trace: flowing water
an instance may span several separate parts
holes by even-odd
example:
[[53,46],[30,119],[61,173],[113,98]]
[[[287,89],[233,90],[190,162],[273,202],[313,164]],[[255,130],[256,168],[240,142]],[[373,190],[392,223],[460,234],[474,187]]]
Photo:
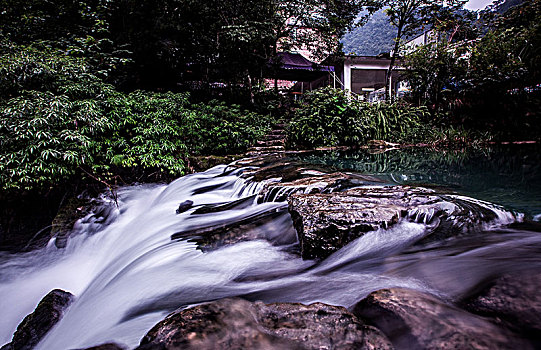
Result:
[[[264,185],[239,176],[246,169],[232,171],[225,166],[219,166],[202,173],[185,176],[167,185],[146,185],[126,187],[119,190],[119,207],[112,206],[106,217],[91,215],[77,223],[73,235],[65,249],[57,249],[52,240],[45,249],[28,253],[0,255],[0,344],[8,343],[21,320],[32,311],[41,298],[55,287],[69,291],[77,297],[60,321],[39,345],[38,349],[70,349],[87,347],[112,341],[135,347],[149,329],[173,310],[203,302],[231,296],[240,296],[252,300],[312,303],[317,301],[350,307],[371,292],[386,287],[402,286],[429,292],[452,301],[464,296],[481,281],[496,274],[541,266],[541,235],[536,232],[509,228],[505,225],[518,215],[489,205],[489,209],[497,212],[498,217],[484,232],[426,245],[413,245],[431,231],[426,225],[405,220],[389,229],[369,232],[321,262],[300,259],[297,253],[296,237],[285,202],[258,202],[256,195]],[[172,238],[174,234],[214,225],[241,222],[268,214],[274,218],[263,225],[248,230],[257,230],[257,239],[236,242],[203,252],[192,239]],[[225,210],[206,213],[197,209],[237,201]],[[175,212],[182,201],[193,200],[193,208],[179,214]]]

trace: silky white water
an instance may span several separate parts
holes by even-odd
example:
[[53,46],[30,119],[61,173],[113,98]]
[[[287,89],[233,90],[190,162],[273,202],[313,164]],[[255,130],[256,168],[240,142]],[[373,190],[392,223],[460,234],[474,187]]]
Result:
[[[369,232],[321,262],[303,261],[294,251],[296,238],[286,209],[287,203],[265,202],[260,204],[254,199],[249,205],[208,214],[194,214],[194,210],[204,205],[228,202],[257,194],[263,185],[238,177],[242,169],[224,173],[226,166],[219,166],[205,172],[183,177],[168,185],[127,186],[119,191],[119,207],[114,209],[103,225],[84,219],[76,225],[75,232],[65,249],[57,249],[52,241],[45,249],[18,255],[2,256],[0,262],[0,308],[4,314],[0,321],[0,345],[9,342],[17,326],[26,315],[31,313],[41,298],[53,289],[58,288],[74,293],[75,299],[61,320],[38,345],[38,349],[71,349],[88,347],[112,341],[134,348],[149,329],[175,309],[230,296],[241,296],[250,300],[302,302],[309,303],[317,301],[350,307],[372,291],[383,288],[401,286],[427,291],[452,299],[495,271],[507,271],[520,263],[521,257],[536,255],[541,247],[541,238],[528,232],[494,233],[493,239],[480,243],[460,239],[423,250],[412,250],[411,245],[428,234],[429,228],[424,224],[404,221],[388,230]],[[221,223],[228,223],[268,212],[283,213],[263,226],[267,236],[254,240],[240,242],[203,253],[194,242],[170,238],[173,234]],[[493,262],[511,247],[519,247],[527,244],[527,249]],[[175,211],[182,201],[192,200],[194,207],[178,215]],[[537,256],[530,264],[540,264]]]

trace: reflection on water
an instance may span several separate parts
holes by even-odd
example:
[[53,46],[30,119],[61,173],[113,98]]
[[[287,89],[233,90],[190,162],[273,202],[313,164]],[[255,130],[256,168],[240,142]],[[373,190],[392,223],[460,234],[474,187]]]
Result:
[[501,145],[497,147],[455,151],[435,150],[424,148],[411,148],[375,154],[362,150],[358,151],[345,151],[320,152],[301,157],[310,163],[331,166],[341,170],[346,170],[380,176],[392,183],[411,185],[438,186],[451,191],[499,204],[516,211],[523,212],[530,218],[540,219],[541,209],[541,148],[537,145]]

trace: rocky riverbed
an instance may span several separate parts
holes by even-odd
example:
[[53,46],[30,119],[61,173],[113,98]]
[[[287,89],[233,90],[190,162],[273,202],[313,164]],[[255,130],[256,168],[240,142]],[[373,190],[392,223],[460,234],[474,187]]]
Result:
[[[307,304],[288,302],[266,303],[254,300],[253,295],[216,299],[194,305],[183,305],[154,326],[141,340],[138,349],[317,349],[531,349],[541,347],[541,298],[537,292],[541,287],[538,270],[526,267],[522,270],[505,273],[505,269],[499,269],[453,297],[402,287],[394,287],[377,290],[356,300],[349,309],[320,302]],[[224,211],[245,208],[253,202],[261,203],[282,202],[283,206],[234,221],[224,221],[171,234],[171,240],[191,240],[204,252],[211,252],[241,242],[264,239],[277,245],[294,244],[297,248],[288,250],[305,259],[322,261],[368,233],[388,229],[405,221],[423,224],[427,231],[412,244],[428,251],[433,243],[481,233],[496,222],[503,226],[515,222],[517,217],[498,206],[445,191],[419,187],[389,185],[378,178],[308,166],[279,153],[236,162],[223,173],[242,169],[241,177],[250,181],[264,182],[264,187],[255,195],[226,203],[201,206],[189,200],[180,201],[176,214],[202,215],[219,214]],[[1,350],[32,349],[59,319],[74,297],[68,292],[56,290],[46,296],[33,313],[21,323],[11,342]],[[291,216],[295,232],[283,235],[291,238],[276,240],[271,223],[275,220],[289,220]],[[124,349],[124,344],[106,343],[89,349]],[[208,187],[200,191],[213,191]]]

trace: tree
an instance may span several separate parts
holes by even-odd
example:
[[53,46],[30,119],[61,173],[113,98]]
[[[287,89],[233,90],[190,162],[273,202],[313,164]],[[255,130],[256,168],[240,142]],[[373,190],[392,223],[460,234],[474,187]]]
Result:
[[96,74],[110,82],[118,83],[120,67],[129,62],[130,53],[111,40],[110,25],[111,16],[115,8],[115,2],[107,0],[62,0],[53,2],[45,0],[31,0],[27,1],[7,0],[2,0],[2,11],[0,11],[0,27],[1,51],[9,50],[10,43],[17,45],[29,45],[49,49],[58,49],[71,57],[86,58],[91,70]]
[[446,42],[437,42],[421,46],[406,54],[404,58],[406,69],[403,74],[412,89],[411,98],[420,105],[427,103],[434,110],[439,110],[444,102],[451,102],[455,98],[459,90],[462,86],[461,81],[465,74],[467,66],[467,59],[461,55],[465,53],[462,45],[458,44],[451,45]]
[[[338,49],[338,39],[352,26],[357,15],[371,0],[204,0],[162,0],[150,3],[132,0],[118,0],[118,9],[113,16],[112,22],[113,41],[129,45],[138,66],[140,87],[175,87],[178,82],[194,80],[210,83],[222,82],[230,86],[250,86],[258,83],[270,61],[277,58],[278,49],[286,51],[295,47],[309,47],[318,59]],[[301,28],[310,30],[297,30]]]
[[420,104],[427,103],[435,110],[442,108],[445,101],[450,103],[457,98],[458,91],[464,87],[464,78],[466,73],[473,44],[479,36],[476,12],[461,10],[457,11],[452,8],[445,7],[440,9],[438,16],[432,21],[431,28],[437,32],[437,40],[406,51],[404,58],[404,62],[406,69],[402,75],[411,86],[413,100]]
[[386,86],[386,94],[387,98],[392,99],[392,94],[390,90],[393,69],[399,52],[399,49],[403,39],[417,33],[420,28],[427,27],[432,23],[435,23],[442,15],[446,15],[463,7],[465,0],[380,0],[377,2],[380,8],[386,8],[386,12],[391,22],[396,28],[397,32],[395,38],[394,48],[391,54],[391,61],[386,76],[387,83]]

